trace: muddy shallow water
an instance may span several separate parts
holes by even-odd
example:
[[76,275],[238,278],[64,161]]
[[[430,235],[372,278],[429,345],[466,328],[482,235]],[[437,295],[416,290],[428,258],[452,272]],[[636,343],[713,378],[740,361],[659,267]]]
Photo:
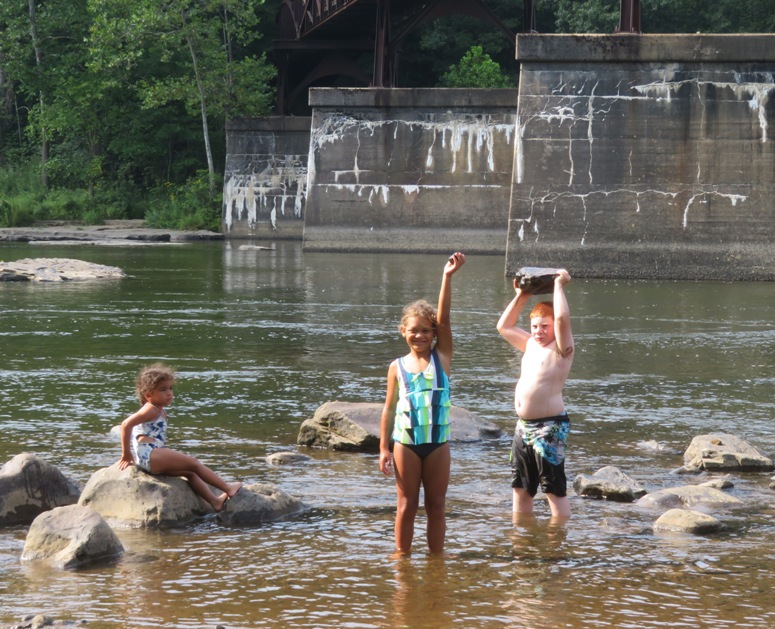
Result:
[[[499,338],[494,325],[511,294],[500,257],[472,257],[453,281],[453,401],[504,428],[503,439],[453,446],[446,557],[430,559],[424,549],[422,514],[418,517],[413,558],[391,560],[395,489],[378,471],[376,455],[306,451],[314,460],[295,466],[269,466],[265,456],[293,449],[300,424],[327,400],[382,401],[388,362],[404,350],[396,329],[402,305],[420,296],[435,300],[444,256],[304,254],[297,243],[277,243],[272,251],[238,249],[240,243],[219,242],[134,248],[79,248],[0,245],[0,260],[37,256],[73,257],[123,268],[132,279],[86,284],[0,286],[0,383],[2,387],[0,461],[27,450],[36,453],[81,482],[118,459],[119,447],[109,430],[135,409],[133,378],[141,365],[160,359],[180,371],[169,427],[170,445],[199,457],[227,478],[274,482],[311,506],[302,517],[255,528],[228,528],[212,517],[175,531],[117,530],[127,552],[118,563],[70,573],[19,561],[27,527],[0,530],[0,624],[11,624],[30,612],[88,621],[90,627],[465,627],[774,627],[775,491],[768,488],[771,474],[734,475],[732,493],[744,501],[741,508],[712,512],[727,525],[721,534],[696,537],[652,533],[658,513],[633,505],[572,498],[573,519],[561,526],[550,525],[546,505],[539,501],[534,521],[511,521],[508,450],[519,356]],[[569,477],[615,464],[650,490],[709,478],[673,475],[692,437],[703,432],[733,432],[775,453],[773,284],[575,280],[567,288],[578,352],[565,395],[573,424],[568,457]]]

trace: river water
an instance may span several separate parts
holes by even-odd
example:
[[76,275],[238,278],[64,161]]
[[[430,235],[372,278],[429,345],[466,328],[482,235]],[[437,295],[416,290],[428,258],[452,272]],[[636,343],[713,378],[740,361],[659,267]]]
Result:
[[[418,516],[413,557],[392,560],[395,484],[378,472],[376,455],[307,451],[313,461],[295,466],[269,466],[266,455],[294,449],[300,424],[326,401],[382,402],[388,362],[407,350],[396,329],[402,305],[419,297],[436,299],[444,256],[303,253],[298,243],[276,242],[271,250],[240,250],[240,241],[127,248],[2,245],[0,259],[71,257],[122,267],[133,278],[101,283],[0,285],[0,391],[0,462],[26,450],[37,454],[83,484],[95,470],[116,462],[120,448],[109,430],[137,408],[132,386],[139,367],[161,359],[179,370],[175,403],[170,412],[170,445],[198,457],[228,479],[274,483],[311,506],[304,516],[259,527],[229,528],[211,517],[176,531],[116,530],[127,551],[117,564],[66,572],[20,562],[27,526],[0,529],[0,624],[12,624],[28,613],[46,613],[99,628],[330,627],[503,627],[532,629],[599,627],[775,627],[775,491],[768,488],[771,474],[735,474],[733,492],[745,507],[713,512],[727,526],[721,534],[695,537],[654,533],[651,526],[660,513],[637,506],[571,497],[573,518],[564,525],[550,525],[546,502],[538,501],[535,521],[511,521],[508,456],[519,356],[496,334],[495,323],[512,294],[500,257],[472,257],[453,280],[453,402],[504,428],[504,438],[453,446],[446,557],[427,557],[424,545],[424,515]],[[731,431],[775,453],[773,285],[768,283],[608,281],[576,279],[567,287],[578,354],[565,393],[573,424],[567,463],[569,477],[614,464],[651,490],[709,479],[674,475],[693,435]]]

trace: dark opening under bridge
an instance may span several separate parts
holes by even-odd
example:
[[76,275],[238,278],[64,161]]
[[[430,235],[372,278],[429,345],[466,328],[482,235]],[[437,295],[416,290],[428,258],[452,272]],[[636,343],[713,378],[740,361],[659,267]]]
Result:
[[[512,43],[516,36],[489,7],[484,0],[283,0],[279,9],[280,37],[275,43],[275,61],[278,67],[277,98],[277,114],[287,114],[292,103],[323,77],[345,77],[345,86],[397,87],[397,74],[401,44],[409,33],[425,22],[450,15],[464,15],[486,21]],[[640,0],[620,0],[620,32],[640,32]],[[523,0],[522,32],[536,32],[536,0]],[[355,60],[358,56],[370,52],[373,58],[372,73],[369,77]]]

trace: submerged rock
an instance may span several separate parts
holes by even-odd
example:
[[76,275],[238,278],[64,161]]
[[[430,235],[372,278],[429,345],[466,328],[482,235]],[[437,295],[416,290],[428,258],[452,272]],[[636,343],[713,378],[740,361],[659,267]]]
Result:
[[591,476],[580,474],[574,478],[573,485],[577,495],[596,498],[602,498],[617,502],[632,502],[648,493],[642,486],[623,472],[614,466],[607,466],[600,469]]
[[87,262],[75,259],[61,258],[35,258],[19,260],[14,262],[0,262],[0,281],[18,281],[57,282],[81,280],[110,279],[126,278],[126,274],[119,268]]
[[726,475],[722,477],[713,478],[700,484],[702,486],[713,487],[720,490],[733,488],[734,484],[731,479],[730,475]]
[[45,560],[60,568],[71,569],[79,568],[86,565],[113,559],[121,555],[125,549],[113,531],[99,514],[91,508],[77,505],[71,505],[64,507],[59,507],[38,516],[32,523],[27,536],[21,557],[21,561]]
[[226,501],[223,509],[218,515],[219,519],[230,525],[255,525],[268,523],[273,521],[305,512],[309,509],[302,501],[281,490],[274,485],[266,483],[255,483],[257,484],[244,485],[235,496]]
[[296,452],[278,452],[267,456],[266,461],[271,465],[283,465],[301,463],[313,460],[312,458],[304,454]]
[[654,532],[676,532],[698,534],[698,535],[716,532],[723,528],[723,524],[715,517],[697,511],[675,508],[669,510],[657,519],[653,526]]
[[684,454],[684,467],[690,470],[700,470],[712,471],[725,470],[748,471],[769,471],[773,469],[773,461],[761,451],[743,439],[734,435],[722,433],[699,435],[694,438]]
[[77,483],[64,475],[58,468],[30,453],[23,453],[14,457],[0,469],[0,524],[30,524],[39,514],[57,507],[75,504],[78,500],[81,492]]
[[[377,453],[379,449],[380,422],[383,405],[375,403],[354,403],[333,401],[324,404],[318,408],[313,418],[305,420],[301,426],[297,441],[298,445],[326,448],[333,450],[367,452]],[[462,407],[452,406],[450,410],[451,434],[451,442],[471,442],[480,441],[484,438],[496,438],[504,434],[500,428],[479,418]]]
[[714,487],[699,485],[688,485],[679,487],[668,488],[652,492],[640,498],[637,503],[639,506],[664,508],[683,507],[689,508],[700,505],[708,507],[715,506],[735,506],[743,504],[741,500]]

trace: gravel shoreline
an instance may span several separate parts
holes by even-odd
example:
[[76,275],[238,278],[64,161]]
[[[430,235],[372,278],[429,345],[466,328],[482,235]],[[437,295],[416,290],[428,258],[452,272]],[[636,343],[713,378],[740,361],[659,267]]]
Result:
[[102,225],[82,225],[62,223],[38,225],[33,227],[0,228],[0,242],[14,242],[70,244],[96,244],[109,245],[181,243],[208,240],[224,240],[224,234],[203,230],[193,231],[147,228],[142,220],[126,220],[124,221],[108,221]]

